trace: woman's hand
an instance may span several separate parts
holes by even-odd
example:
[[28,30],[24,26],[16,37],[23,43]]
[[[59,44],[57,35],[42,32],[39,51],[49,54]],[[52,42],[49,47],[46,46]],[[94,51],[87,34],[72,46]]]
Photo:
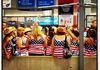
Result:
[[10,57],[10,53],[6,52],[5,51],[6,56],[6,60],[7,58],[9,61]]

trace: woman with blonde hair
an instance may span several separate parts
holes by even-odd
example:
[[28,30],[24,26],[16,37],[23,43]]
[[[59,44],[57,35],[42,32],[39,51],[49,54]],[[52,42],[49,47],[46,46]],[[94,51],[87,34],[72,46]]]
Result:
[[29,37],[26,42],[26,46],[29,47],[29,55],[44,55],[45,54],[45,50],[44,49],[46,46],[46,42],[44,38],[42,36],[42,32],[40,28],[38,27],[34,27],[33,31],[32,32],[32,36]]

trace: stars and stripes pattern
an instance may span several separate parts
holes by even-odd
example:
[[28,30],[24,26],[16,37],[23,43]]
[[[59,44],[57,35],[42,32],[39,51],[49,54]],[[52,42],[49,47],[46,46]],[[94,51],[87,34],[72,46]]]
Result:
[[87,56],[96,56],[96,51],[95,47],[90,45],[86,45],[84,48],[84,55]]
[[13,55],[16,48],[15,49],[16,45],[16,38],[14,37],[9,43],[7,47],[6,48],[9,54],[12,55]]
[[78,56],[79,54],[79,47],[72,45],[71,46],[71,51],[73,56]]
[[78,40],[74,42],[71,38],[70,40],[72,46],[73,45],[77,47],[79,46]]
[[30,46],[28,52],[29,50],[29,54],[45,54],[45,50],[43,46],[44,40],[43,39],[35,40],[32,39],[29,41],[30,43],[29,42]]
[[70,48],[71,46],[71,51],[73,55],[74,56],[78,56],[79,54],[79,45],[78,41],[74,42],[71,38],[71,44]]
[[42,39],[36,40],[30,39],[29,42],[30,46],[32,44],[43,44],[44,42],[44,40]]
[[54,36],[54,47],[53,56],[59,58],[63,58],[64,56],[64,50],[65,40],[61,41],[56,40]]
[[97,51],[96,50],[95,46],[93,45],[89,45],[87,41],[88,41],[88,38],[84,46],[84,56],[96,56]]
[[65,44],[65,40],[61,41],[57,41],[54,37],[54,45],[57,46],[64,46]]
[[12,48],[10,47],[8,48],[6,48],[8,53],[11,55],[12,55]]
[[95,50],[91,50],[87,49],[84,48],[84,55],[87,56],[96,56],[96,51]]
[[52,55],[52,47],[51,46],[47,46],[46,49],[46,55]]
[[45,54],[45,52],[44,48],[42,44],[38,44],[36,45],[31,45],[28,51],[29,51],[29,54]]
[[63,46],[56,46],[55,48],[54,46],[53,56],[59,58],[63,58],[64,56],[64,51],[63,53],[64,49]]

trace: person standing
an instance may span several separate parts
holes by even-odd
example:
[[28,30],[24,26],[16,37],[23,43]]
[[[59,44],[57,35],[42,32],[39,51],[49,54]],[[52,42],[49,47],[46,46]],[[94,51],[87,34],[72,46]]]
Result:
[[87,56],[96,56],[97,48],[96,39],[95,41],[96,30],[94,29],[90,29],[88,32],[88,37],[85,37],[84,40],[84,55]]
[[5,34],[5,35],[3,43],[3,50],[5,54],[5,56],[8,60],[12,57],[11,56],[15,55],[16,47],[16,34],[17,36],[16,28],[14,27],[8,27],[7,29],[6,27]]
[[[66,47],[66,45],[68,46],[68,43],[67,43],[67,36],[66,35],[65,29],[63,27],[59,27],[57,28],[56,35],[54,35],[54,37],[52,38],[52,44],[51,45],[52,46],[52,50],[53,52],[52,52],[54,57],[57,57],[57,58],[64,58],[64,47],[65,47],[69,49],[69,47]],[[66,45],[65,44],[66,44]]]
[[28,48],[29,54],[30,55],[45,55],[45,49],[44,49],[46,46],[46,42],[42,35],[43,35],[43,33],[39,27],[35,27],[32,32],[32,37],[31,35],[28,39],[27,37],[26,46],[30,48]]
[[16,38],[17,40],[16,39],[17,49],[17,56],[25,56],[23,55],[28,56],[27,52],[28,53],[27,47],[28,48],[27,46],[26,48],[26,43],[27,37],[25,37],[24,31],[25,33],[25,28],[21,27],[18,27],[17,31],[18,33],[18,37]]

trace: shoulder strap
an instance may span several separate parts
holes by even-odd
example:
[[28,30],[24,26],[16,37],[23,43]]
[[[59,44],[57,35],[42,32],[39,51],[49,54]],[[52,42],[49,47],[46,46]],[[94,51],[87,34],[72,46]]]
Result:
[[64,48],[68,48],[69,49],[68,43],[67,40],[67,36],[65,34],[65,44]]

